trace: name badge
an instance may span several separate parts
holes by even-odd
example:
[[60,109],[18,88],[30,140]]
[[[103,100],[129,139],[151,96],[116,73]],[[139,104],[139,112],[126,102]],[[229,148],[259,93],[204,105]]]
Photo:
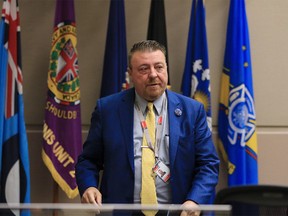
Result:
[[165,183],[169,181],[170,177],[170,170],[168,166],[164,164],[161,160],[158,160],[153,168],[153,172],[165,182]]

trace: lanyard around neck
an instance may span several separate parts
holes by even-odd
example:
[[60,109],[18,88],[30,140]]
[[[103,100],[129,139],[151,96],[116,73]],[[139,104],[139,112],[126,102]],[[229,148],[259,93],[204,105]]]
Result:
[[[141,111],[139,106],[138,103],[135,103],[135,105],[138,115],[140,119],[141,127],[143,131],[143,135],[145,136],[147,143],[148,146],[140,146],[143,148],[147,147],[151,149],[154,153],[156,158],[158,158],[158,153],[161,140],[161,136],[163,129],[164,112],[164,108],[166,107],[167,102],[166,97],[164,97],[159,117],[158,117],[156,126],[155,147],[153,147],[150,135],[149,134],[147,124],[143,114]],[[152,111],[154,112],[153,109]]]

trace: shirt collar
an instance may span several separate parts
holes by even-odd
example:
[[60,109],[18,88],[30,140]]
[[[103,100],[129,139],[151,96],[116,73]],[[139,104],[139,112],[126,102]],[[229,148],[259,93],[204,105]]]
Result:
[[[145,113],[148,102],[137,94],[136,90],[135,93],[136,97],[135,100],[138,105],[140,109],[143,114]],[[157,113],[155,114],[159,115],[161,111],[162,107],[163,101],[166,96],[165,91],[159,98],[154,101],[153,102],[155,108]]]

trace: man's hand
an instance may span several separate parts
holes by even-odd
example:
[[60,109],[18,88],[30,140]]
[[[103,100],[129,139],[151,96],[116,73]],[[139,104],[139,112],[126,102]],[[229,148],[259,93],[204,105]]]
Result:
[[81,199],[81,202],[84,203],[100,205],[102,204],[102,195],[98,189],[94,187],[90,187],[86,189]]
[[[180,216],[198,216],[200,215],[200,211],[198,210],[184,210],[182,211]],[[189,200],[185,202],[184,202],[182,206],[185,208],[195,208],[193,207],[197,208],[198,206],[198,204],[190,200]]]

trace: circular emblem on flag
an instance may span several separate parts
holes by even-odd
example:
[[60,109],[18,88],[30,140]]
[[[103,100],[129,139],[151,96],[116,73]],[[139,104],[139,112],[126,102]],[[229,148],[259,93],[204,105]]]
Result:
[[50,91],[53,95],[56,101],[64,104],[70,104],[79,103],[80,97],[78,61],[76,46],[77,41],[76,36],[76,27],[71,24],[64,24],[55,28],[53,35],[52,47],[50,57],[50,65],[48,77],[48,86]]
[[256,127],[255,125],[256,115],[255,117],[254,101],[248,89],[242,84],[231,91],[229,95],[229,101],[230,105],[228,118],[229,122],[229,129],[228,138],[232,145],[240,141],[240,145],[244,147],[247,140],[251,137],[254,132]]

